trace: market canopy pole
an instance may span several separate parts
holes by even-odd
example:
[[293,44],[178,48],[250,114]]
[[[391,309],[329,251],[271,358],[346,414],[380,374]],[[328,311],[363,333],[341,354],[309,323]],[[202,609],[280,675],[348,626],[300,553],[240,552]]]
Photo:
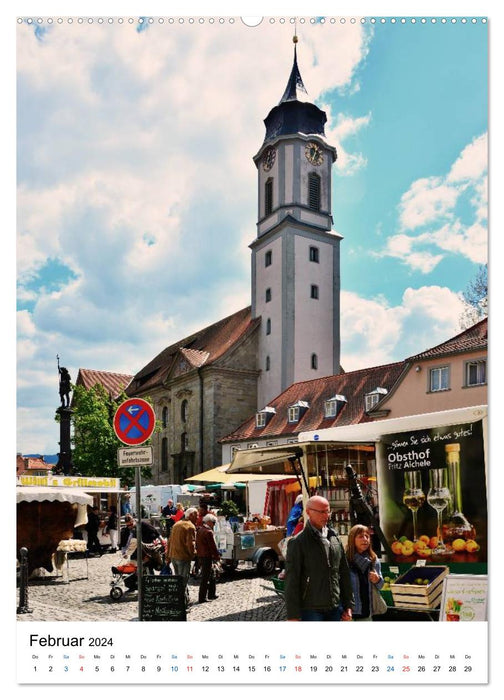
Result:
[[136,502],[135,507],[136,514],[137,564],[138,596],[138,620],[143,621],[143,597],[142,592],[143,570],[143,555],[141,525],[141,484],[140,467],[145,466],[151,466],[153,462],[152,447],[137,447],[149,439],[155,429],[155,414],[151,405],[145,400],[138,398],[132,398],[123,402],[116,411],[113,422],[114,430],[119,440],[130,447],[118,449],[118,467],[135,467]]

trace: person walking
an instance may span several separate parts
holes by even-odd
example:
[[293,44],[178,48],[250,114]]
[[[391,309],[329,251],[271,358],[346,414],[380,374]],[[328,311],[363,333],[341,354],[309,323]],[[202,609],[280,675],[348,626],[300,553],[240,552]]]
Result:
[[175,575],[181,576],[186,594],[186,601],[189,602],[188,585],[191,563],[196,554],[196,529],[195,525],[198,514],[198,510],[192,506],[185,511],[184,518],[175,523],[172,529],[171,535],[168,541],[166,564],[172,563],[175,571]]
[[350,573],[355,603],[353,614],[353,619],[357,621],[372,621],[372,615],[377,612],[373,607],[373,586],[379,589],[383,586],[384,582],[381,572],[380,562],[372,547],[371,540],[371,534],[367,526],[356,524],[351,528],[348,538],[346,553],[350,568]]
[[98,537],[98,533],[100,526],[100,520],[98,508],[95,505],[91,508],[88,507],[88,521],[85,527],[87,534],[87,543],[88,553],[96,552],[98,556],[102,556],[102,549]]
[[198,601],[200,604],[206,602],[208,593],[208,600],[217,599],[216,590],[216,581],[213,563],[220,561],[220,555],[215,542],[213,531],[217,519],[215,515],[210,513],[203,516],[202,525],[197,529],[196,540],[196,551],[201,577]]
[[336,532],[328,526],[330,515],[330,507],[328,501],[320,496],[313,496],[307,500],[306,509],[307,521],[304,528],[297,536],[290,539],[287,548],[285,584],[285,600],[288,620],[317,621],[351,621],[354,603],[349,568],[343,547]]
[[113,553],[117,552],[118,544],[118,526],[117,507],[114,505],[110,505],[110,514],[104,528],[103,533],[105,535],[109,535],[111,544],[110,552]]

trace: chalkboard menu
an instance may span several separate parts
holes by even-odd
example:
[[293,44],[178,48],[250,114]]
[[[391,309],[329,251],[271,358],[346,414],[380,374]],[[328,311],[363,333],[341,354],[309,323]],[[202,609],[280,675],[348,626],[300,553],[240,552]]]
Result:
[[182,576],[144,575],[142,582],[142,621],[186,621],[186,616],[185,593]]

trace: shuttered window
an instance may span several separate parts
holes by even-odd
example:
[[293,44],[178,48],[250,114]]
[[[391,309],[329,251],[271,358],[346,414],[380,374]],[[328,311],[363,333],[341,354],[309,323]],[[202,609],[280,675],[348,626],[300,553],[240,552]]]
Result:
[[310,209],[316,211],[320,211],[321,205],[321,183],[320,176],[315,173],[310,173],[308,179],[308,205]]
[[273,181],[271,178],[266,181],[265,186],[265,214],[266,216],[272,213],[273,207]]

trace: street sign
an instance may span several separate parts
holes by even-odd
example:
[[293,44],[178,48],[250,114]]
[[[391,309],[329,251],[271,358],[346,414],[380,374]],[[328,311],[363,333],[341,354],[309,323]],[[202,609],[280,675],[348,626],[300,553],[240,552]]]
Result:
[[155,424],[155,415],[152,406],[146,401],[140,398],[132,398],[123,402],[118,408],[115,414],[113,423],[115,432],[120,441],[128,445],[138,445],[148,440],[154,430]]
[[118,449],[118,467],[124,467],[151,466],[153,463],[153,449],[151,445],[144,447],[127,447]]

